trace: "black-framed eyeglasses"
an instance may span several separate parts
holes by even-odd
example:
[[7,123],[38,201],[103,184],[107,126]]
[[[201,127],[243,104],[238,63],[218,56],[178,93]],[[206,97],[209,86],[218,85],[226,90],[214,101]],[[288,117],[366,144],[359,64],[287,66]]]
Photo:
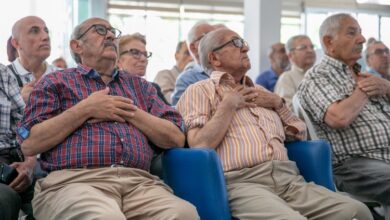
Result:
[[115,28],[111,27],[107,27],[101,24],[96,24],[92,25],[83,32],[77,39],[78,40],[82,38],[87,32],[93,28],[95,29],[98,34],[102,36],[106,36],[108,32],[109,31],[114,34],[114,38],[116,39],[120,37],[121,35],[121,31]]
[[212,51],[215,52],[221,49],[231,43],[233,43],[234,46],[238,48],[242,49],[244,46],[249,47],[247,42],[244,39],[240,38],[235,38],[231,40],[230,40],[227,42],[213,49]]
[[390,55],[390,53],[389,48],[385,48],[381,49],[382,48],[378,48],[376,49],[375,49],[373,53],[369,54],[371,55],[376,54],[374,55],[381,56],[386,55]]
[[120,57],[121,56],[125,54],[129,54],[133,56],[134,58],[139,59],[141,58],[141,54],[142,55],[147,59],[151,57],[152,56],[152,52],[145,51],[143,52],[137,49],[133,48],[128,50],[127,50],[120,53]]
[[291,48],[290,51],[299,50],[297,51],[307,50],[309,48],[313,50],[315,49],[315,46],[312,44],[308,45],[304,44],[300,45],[299,45],[294,48]]

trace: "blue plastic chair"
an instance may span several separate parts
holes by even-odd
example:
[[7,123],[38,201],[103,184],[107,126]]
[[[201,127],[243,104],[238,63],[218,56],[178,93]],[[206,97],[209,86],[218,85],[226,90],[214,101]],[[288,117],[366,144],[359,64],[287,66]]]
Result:
[[[196,208],[202,220],[227,220],[232,218],[230,211],[227,192],[222,168],[219,157],[214,150],[205,148],[193,148],[189,149],[170,149],[165,152],[162,159],[164,180],[174,191],[175,195],[192,203]],[[329,143],[321,140],[315,141],[301,141],[286,143],[290,159],[295,161],[301,173],[307,181],[312,181],[329,189],[334,191],[331,162],[331,153]]]

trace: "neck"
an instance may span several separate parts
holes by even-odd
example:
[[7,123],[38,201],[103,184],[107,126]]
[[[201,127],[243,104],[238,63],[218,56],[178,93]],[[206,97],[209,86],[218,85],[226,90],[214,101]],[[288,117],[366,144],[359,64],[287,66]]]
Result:
[[46,65],[43,59],[33,58],[30,59],[20,55],[19,60],[21,64],[27,71],[32,73],[35,79],[38,79],[45,73],[46,69]]
[[284,72],[284,69],[283,69],[275,64],[271,64],[273,65],[271,67],[273,71],[279,76]]
[[101,60],[98,62],[93,62],[83,61],[83,64],[87,66],[92,68],[98,72],[102,79],[106,84],[110,81],[111,81],[113,71],[115,67],[115,62],[111,60]]

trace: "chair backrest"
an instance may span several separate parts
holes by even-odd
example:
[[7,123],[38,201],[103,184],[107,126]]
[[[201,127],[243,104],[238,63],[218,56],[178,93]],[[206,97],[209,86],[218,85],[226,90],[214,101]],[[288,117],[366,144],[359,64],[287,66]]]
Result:
[[163,172],[164,180],[174,191],[177,196],[192,203],[197,209],[199,215],[202,220],[230,220],[231,218],[226,185],[222,167],[220,160],[215,150],[203,148],[182,149],[171,149],[164,152],[163,159]]
[[298,117],[305,121],[308,131],[310,141],[311,140],[319,140],[315,129],[311,119],[310,117],[302,107],[301,105],[298,97],[296,93],[293,97],[292,101],[293,111]]

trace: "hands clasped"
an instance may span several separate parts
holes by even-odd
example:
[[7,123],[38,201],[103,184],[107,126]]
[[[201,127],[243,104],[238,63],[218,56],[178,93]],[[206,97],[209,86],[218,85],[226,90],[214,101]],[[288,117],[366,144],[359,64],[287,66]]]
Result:
[[86,99],[82,101],[84,101],[89,112],[90,118],[94,122],[109,121],[124,122],[128,122],[134,116],[138,106],[135,106],[133,100],[120,96],[115,96],[109,95],[109,89],[107,86],[105,89],[93,93]]
[[18,192],[22,192],[28,187],[32,184],[33,176],[33,166],[26,162],[15,162],[10,165],[10,166],[15,168],[17,170],[18,174],[18,176],[11,182],[9,186]]
[[371,97],[374,96],[378,96],[387,95],[389,92],[390,86],[390,82],[386,79],[375,76],[370,74],[366,74],[360,73],[358,77],[358,81],[357,84],[360,90],[361,89],[367,96]]
[[229,91],[223,93],[219,91],[217,91],[222,97],[222,102],[226,103],[229,106],[235,109],[240,109],[244,107],[256,107],[256,105],[253,101],[255,100],[258,95],[254,87],[245,87],[241,85],[236,87],[233,90]]

